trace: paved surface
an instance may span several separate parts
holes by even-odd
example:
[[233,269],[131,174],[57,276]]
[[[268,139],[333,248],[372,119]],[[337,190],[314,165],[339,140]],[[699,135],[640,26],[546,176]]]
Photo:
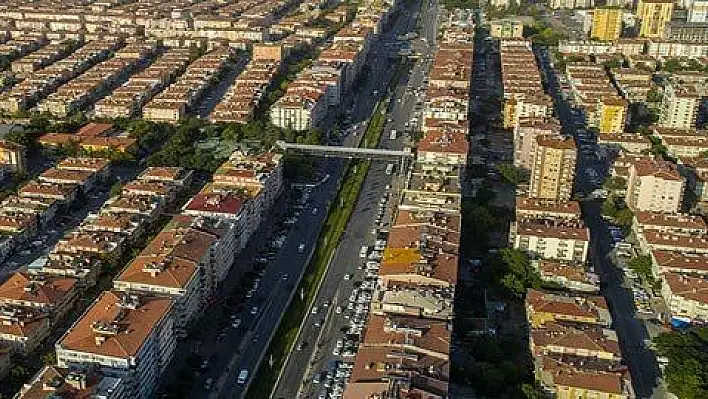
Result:
[[[340,160],[329,160],[324,164],[322,172],[331,175],[327,182],[311,190],[308,202],[297,221],[290,231],[283,247],[275,254],[275,258],[269,262],[260,282],[260,287],[253,297],[231,310],[233,316],[242,320],[240,328],[234,328],[223,320],[223,312],[208,312],[199,329],[200,333],[182,343],[175,363],[179,364],[191,352],[197,352],[208,360],[208,366],[195,380],[188,397],[235,398],[244,396],[244,386],[237,384],[237,376],[241,370],[248,370],[251,377],[255,371],[259,361],[268,347],[268,338],[277,327],[280,316],[287,305],[289,297],[293,292],[298,277],[304,270],[308,256],[312,250],[325,217],[327,204],[335,196],[344,163]],[[377,101],[384,93],[377,92],[390,78],[392,71],[381,40],[373,45],[370,60],[373,69],[386,71],[386,73],[372,74],[354,102],[355,96],[349,96],[349,104],[343,104],[342,109],[353,105],[351,123],[357,123],[367,119]],[[257,256],[259,249],[264,247],[272,236],[274,226],[280,217],[277,211],[273,211],[273,218],[265,223],[259,234],[250,241],[248,247],[236,261],[234,269],[222,288],[221,298],[235,290],[244,272]],[[361,137],[360,129],[353,129],[343,140],[342,145],[354,147]],[[303,243],[306,249],[302,255],[297,249]],[[281,210],[287,204],[280,204]],[[256,307],[255,315],[250,313]],[[284,279],[285,272],[289,276]]]
[[[604,220],[601,216],[601,203],[597,201],[581,201],[585,221],[590,229],[592,243],[590,255],[596,271],[601,276],[602,286],[602,293],[606,298],[612,314],[613,326],[617,333],[624,358],[629,368],[637,397],[664,397],[665,393],[662,388],[658,388],[660,373],[655,353],[644,345],[644,341],[649,335],[645,322],[637,318],[632,291],[623,286],[624,277],[622,272],[610,262],[610,253],[612,249],[612,240]],[[551,71],[548,61],[549,53],[544,50],[538,50],[537,55],[542,65],[550,90],[555,96],[556,110],[566,133],[576,133],[581,123],[574,121],[569,104],[562,99],[557,90],[559,86],[555,76]],[[577,168],[576,191],[587,192],[597,187],[587,181],[587,174],[583,172],[588,168],[596,169],[604,177],[604,166],[600,164],[594,156],[580,154]],[[597,149],[595,144],[592,148]]]
[[[315,398],[327,394],[327,389],[322,384],[313,382],[313,377],[328,369],[332,362],[339,360],[353,361],[353,356],[333,355],[338,340],[345,340],[344,331],[350,324],[348,319],[354,312],[346,309],[349,297],[355,285],[362,282],[365,272],[359,269],[363,262],[359,256],[362,245],[372,246],[376,240],[375,231],[377,227],[389,227],[392,208],[397,202],[400,182],[396,177],[385,173],[386,163],[374,163],[367,176],[353,214],[342,241],[336,250],[311,311],[304,322],[302,330],[286,363],[274,395],[275,398]],[[416,102],[415,89],[425,88],[423,82],[431,63],[425,57],[433,54],[436,28],[437,5],[421,16],[422,31],[431,45],[422,48],[423,54],[408,75],[401,78],[393,93],[386,126],[378,148],[401,149],[409,139],[402,134],[410,125]],[[386,192],[394,193],[388,201],[382,224],[377,226],[375,222],[381,200]],[[412,20],[401,19],[393,31],[397,35],[406,32],[399,29],[412,29]],[[393,128],[399,133],[396,139],[390,139],[390,133]],[[338,306],[344,309],[340,314],[335,311]],[[345,281],[346,274],[354,277]],[[386,185],[392,185],[393,189],[387,190]]]
[[[40,229],[37,236],[15,249],[14,254],[0,264],[0,281],[4,280],[5,276],[19,269],[25,269],[28,264],[41,257],[47,255],[64,235],[79,225],[89,213],[97,212],[109,197],[110,189],[110,183],[97,184],[80,198],[76,199],[70,208],[61,208],[45,228]],[[131,180],[136,177],[139,172],[139,168],[121,167],[112,166],[111,175],[125,181]],[[44,162],[43,167],[48,168],[53,165]]]

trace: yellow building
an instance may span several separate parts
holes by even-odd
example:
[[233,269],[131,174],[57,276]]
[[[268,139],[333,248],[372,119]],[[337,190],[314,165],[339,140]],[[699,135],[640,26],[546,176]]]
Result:
[[628,105],[625,99],[618,98],[604,98],[598,101],[598,128],[600,133],[614,133],[618,134],[623,132],[625,125]]
[[536,140],[536,149],[531,172],[529,197],[556,200],[569,200],[571,197],[574,179],[577,156],[577,151],[573,139],[569,138],[546,136],[539,136]]
[[663,38],[666,26],[671,19],[674,6],[674,2],[670,0],[639,0],[637,8],[637,18],[641,20],[639,34],[642,37],[657,38]]
[[611,41],[616,40],[620,37],[622,26],[622,10],[618,8],[596,8],[593,13],[593,21],[591,33],[591,38],[604,41]]

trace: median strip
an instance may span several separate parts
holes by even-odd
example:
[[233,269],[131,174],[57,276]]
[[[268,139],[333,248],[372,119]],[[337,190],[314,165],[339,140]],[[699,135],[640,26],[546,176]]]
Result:
[[[260,364],[246,393],[246,398],[261,399],[272,395],[279,375],[298,336],[302,322],[314,300],[325,276],[331,259],[347,226],[370,166],[370,160],[359,160],[351,163],[347,168],[335,199],[330,209],[316,244],[316,249],[296,290],[303,295],[295,295],[284,314],[265,354],[269,360],[268,364]],[[359,146],[366,148],[376,148],[384,129],[386,111],[390,97],[377,102]],[[395,86],[403,73],[403,66],[400,64],[389,84]]]

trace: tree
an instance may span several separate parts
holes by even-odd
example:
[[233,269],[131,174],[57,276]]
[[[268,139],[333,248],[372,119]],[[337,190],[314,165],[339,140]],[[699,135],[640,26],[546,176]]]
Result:
[[541,284],[540,274],[532,267],[528,255],[523,251],[510,248],[504,248],[499,251],[496,257],[489,262],[490,267],[496,269],[493,273],[497,276],[498,288],[502,291],[516,298],[520,299],[524,297],[528,288],[539,288]]
[[669,362],[665,370],[666,380],[670,391],[680,398],[695,399],[708,397],[708,351],[707,347],[708,341],[708,328],[693,328],[687,331],[673,331],[660,334],[653,341],[659,354],[668,358]]
[[52,350],[42,356],[42,361],[44,365],[56,365],[57,360],[56,356],[56,352]]
[[626,179],[620,176],[609,176],[603,184],[603,187],[608,190],[625,190],[627,187],[627,183]]
[[123,185],[121,182],[116,182],[111,186],[110,193],[109,192],[110,197],[114,197],[119,195],[122,193]]
[[628,267],[644,278],[650,281],[654,280],[653,279],[652,268],[652,261],[650,256],[645,255],[641,255],[634,258],[628,263]]
[[497,168],[504,179],[512,185],[517,186],[522,183],[525,183],[529,181],[529,174],[522,168],[509,164],[500,164]]

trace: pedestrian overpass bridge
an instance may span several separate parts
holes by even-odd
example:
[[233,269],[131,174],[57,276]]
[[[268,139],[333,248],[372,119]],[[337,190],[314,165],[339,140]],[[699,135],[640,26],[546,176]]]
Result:
[[408,149],[400,151],[396,150],[374,149],[352,147],[311,145],[288,143],[280,140],[276,142],[276,146],[286,151],[292,151],[315,156],[350,158],[360,158],[376,160],[404,161],[409,158],[413,158],[413,153]]

